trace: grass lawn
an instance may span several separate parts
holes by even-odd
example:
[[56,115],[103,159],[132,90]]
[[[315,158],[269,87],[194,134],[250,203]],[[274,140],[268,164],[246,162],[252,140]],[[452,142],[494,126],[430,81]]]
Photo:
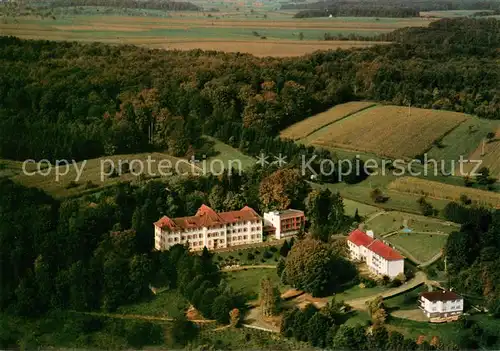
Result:
[[265,268],[255,269],[251,269],[248,269],[239,271],[227,272],[224,273],[224,278],[231,287],[237,291],[241,291],[249,300],[253,300],[258,299],[260,288],[260,283],[263,278],[268,277],[277,285],[282,293],[286,291],[289,287],[282,285],[275,269]]
[[[200,346],[203,345],[205,350],[206,345],[213,345],[216,350],[239,350],[243,349],[252,350],[303,350],[308,351],[317,349],[306,343],[298,342],[291,338],[286,338],[281,335],[253,329],[245,328],[228,328],[220,330],[202,330],[195,344]],[[196,347],[192,349],[200,349]]]
[[175,318],[183,315],[188,306],[188,302],[177,290],[159,290],[161,291],[150,300],[131,305],[121,306],[117,311],[117,313],[124,314],[133,314],[140,315],[157,316]]
[[252,157],[246,155],[237,149],[214,138],[207,136],[205,136],[206,139],[214,143],[213,147],[218,154],[214,156],[207,159],[207,165],[211,164],[213,169],[214,173],[220,172],[221,166],[223,163],[225,169],[229,169],[231,166],[237,170],[244,170],[250,168],[256,164],[256,160]]
[[[421,197],[414,194],[403,193],[385,189],[391,181],[398,178],[392,175],[381,175],[372,175],[365,180],[357,184],[349,185],[345,183],[327,184],[322,184],[312,183],[311,185],[316,188],[327,188],[334,192],[339,192],[343,198],[389,210],[399,211],[420,214],[421,212],[419,205],[416,201]],[[376,188],[381,189],[384,194],[390,198],[384,203],[374,203],[370,196],[371,191]],[[437,210],[442,210],[449,201],[443,200],[427,199]]]
[[459,335],[457,323],[446,323],[440,324],[425,322],[419,322],[400,318],[390,317],[386,325],[388,330],[394,330],[402,333],[405,337],[410,338],[416,341],[420,335],[424,335],[426,341],[430,342],[433,336],[438,336],[440,340],[446,343],[455,342]]
[[367,323],[371,321],[371,319],[369,315],[366,311],[355,310],[351,312],[351,316],[350,317],[345,323],[346,325],[351,326],[355,326],[359,324],[362,325],[367,325]]
[[360,298],[381,293],[389,288],[382,286],[376,286],[372,288],[360,288],[359,285],[356,285],[340,293],[335,294],[333,297],[337,302],[342,300],[346,301],[348,300]]
[[[213,258],[214,262],[221,263],[231,263],[241,265],[276,265],[280,257],[279,250],[281,245],[276,246],[264,247],[252,248],[248,248],[227,252],[221,252],[215,253]],[[267,250],[268,254],[266,254],[267,258],[264,258],[264,254]],[[253,255],[253,259],[251,256],[249,258],[249,254]],[[275,252],[271,251],[275,249]]]
[[376,212],[381,210],[381,209],[377,207],[352,200],[348,199],[344,199],[343,201],[344,203],[345,213],[350,216],[354,216],[354,215],[357,209],[358,210],[358,214],[362,217],[367,217],[372,214]]
[[[46,169],[33,175],[23,174],[16,175],[11,179],[28,187],[35,187],[40,188],[56,198],[78,195],[90,192],[116,184],[120,182],[137,180],[139,175],[142,174],[149,176],[171,176],[175,174],[196,174],[202,172],[187,161],[162,153],[141,153],[133,154],[108,156],[84,161],[74,164],[70,164],[68,168],[64,165],[58,167],[54,166],[50,169]],[[120,176],[112,177],[108,176],[108,165],[113,166],[117,169],[128,161],[135,174],[122,172]],[[148,170],[148,159],[150,165]],[[77,174],[82,174],[79,178]],[[13,165],[17,166],[16,162]]]
[[395,211],[391,211],[379,215],[366,223],[366,227],[374,231],[378,236],[395,231],[400,231],[405,226],[412,230],[412,232],[430,232],[428,233],[440,232],[448,234],[459,229],[459,225],[447,224],[449,223],[437,219],[400,212]]
[[419,294],[427,291],[426,285],[421,285],[414,289],[404,293],[388,299],[384,299],[384,304],[387,308],[389,312],[393,310],[412,310],[418,307],[418,302]]
[[438,235],[415,233],[399,233],[386,238],[387,241],[393,244],[397,247],[400,247],[409,253],[422,263],[427,261],[439,253],[441,249],[445,246],[448,237],[444,235]]
[[461,154],[465,158],[474,151],[486,136],[488,132],[493,132],[500,126],[500,122],[496,120],[481,119],[481,118],[470,116],[469,119],[460,125],[442,139],[438,146],[434,146],[428,151],[428,159],[445,160],[459,160]]

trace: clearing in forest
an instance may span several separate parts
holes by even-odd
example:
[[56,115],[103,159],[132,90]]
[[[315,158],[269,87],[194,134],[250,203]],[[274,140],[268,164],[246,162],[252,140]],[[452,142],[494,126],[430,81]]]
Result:
[[480,204],[484,204],[489,205],[495,208],[500,208],[500,193],[496,193],[483,190],[452,185],[442,183],[413,177],[401,177],[390,183],[388,187],[390,190],[423,196],[436,199],[442,199],[452,201],[459,201],[461,195],[466,195],[471,200]]
[[307,137],[311,144],[323,147],[340,148],[363,152],[368,152],[387,157],[408,159],[424,153],[432,147],[434,142],[440,139],[468,118],[466,114],[455,112],[395,106],[377,106],[359,112],[340,120],[317,132]]
[[328,110],[318,114],[296,123],[283,130],[280,134],[281,139],[282,138],[297,140],[307,137],[320,129],[328,125],[352,114],[368,108],[376,104],[372,102],[353,101],[335,106]]

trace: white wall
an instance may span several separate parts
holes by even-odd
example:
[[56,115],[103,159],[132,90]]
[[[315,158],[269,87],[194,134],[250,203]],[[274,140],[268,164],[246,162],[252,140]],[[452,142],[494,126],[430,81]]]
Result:
[[272,212],[268,212],[264,213],[264,219],[272,224],[275,229],[275,236],[277,239],[281,239],[281,220],[278,212],[277,214],[276,211],[270,211]]
[[400,259],[402,260],[396,260],[388,261],[388,266],[387,264],[388,270],[387,274],[390,278],[394,278],[401,273],[404,273],[404,259]]
[[440,313],[459,312],[463,312],[463,299],[454,300],[446,301],[430,301],[424,297],[421,298],[424,303],[423,307],[426,313]]
[[[209,228],[205,227],[174,232],[165,230],[155,226],[155,249],[160,250],[166,250],[176,244],[184,244],[189,241],[190,250],[195,251],[202,250],[205,246],[209,249],[221,248],[225,248],[229,246],[234,246],[255,243],[259,243],[263,241],[263,229],[262,220],[252,221],[243,221],[232,224],[218,226]],[[214,244],[217,240],[217,245]]]

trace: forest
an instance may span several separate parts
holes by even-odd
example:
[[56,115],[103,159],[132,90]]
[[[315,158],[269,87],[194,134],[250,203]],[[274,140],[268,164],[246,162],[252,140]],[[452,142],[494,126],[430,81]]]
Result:
[[[401,30],[401,39],[394,43],[362,49],[321,52],[298,58],[258,58],[248,55],[195,50],[187,52],[151,50],[130,46],[111,46],[97,43],[85,44],[66,42],[32,41],[6,37],[0,39],[0,150],[0,157],[17,160],[34,159],[72,159],[79,160],[114,154],[147,151],[157,148],[166,149],[174,155],[185,155],[201,147],[198,143],[201,134],[210,135],[255,154],[276,145],[275,137],[282,128],[332,106],[349,100],[366,99],[400,105],[410,103],[417,107],[452,110],[474,114],[484,118],[500,119],[498,47],[500,32],[499,21],[492,19],[454,19],[435,22],[430,27],[416,30]],[[153,136],[148,134],[153,125]]]
[[93,6],[112,7],[136,9],[138,8],[143,9],[150,9],[170,11],[197,11],[202,9],[191,2],[175,1],[153,0],[123,0],[119,1],[107,0],[71,0],[67,1],[63,0],[52,0],[45,3],[49,8],[87,6]]
[[410,1],[400,0],[397,1],[321,1],[310,3],[291,3],[282,5],[282,9],[292,9],[301,10],[295,16],[296,18],[315,17],[338,16],[361,17],[391,17],[396,18],[415,17],[419,17],[421,11],[439,11],[462,10],[498,10],[500,5],[497,1],[431,1],[427,0],[415,1]]

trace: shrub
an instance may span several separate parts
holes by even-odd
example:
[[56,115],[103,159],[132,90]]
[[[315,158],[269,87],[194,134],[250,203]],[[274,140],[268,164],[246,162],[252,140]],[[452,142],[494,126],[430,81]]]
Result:
[[79,185],[78,183],[74,181],[70,181],[66,186],[65,188],[68,189],[76,187],[80,186]]
[[90,189],[99,187],[98,186],[98,185],[93,183],[93,182],[89,180],[90,181],[87,181],[85,185],[85,189]]
[[217,256],[217,260],[222,261],[223,259],[223,257],[219,256]]
[[263,258],[265,259],[269,259],[273,257],[273,254],[270,252],[266,250],[266,251],[263,252]]
[[273,248],[272,246],[269,250],[274,253],[278,251],[278,249],[277,248],[273,246]]
[[252,261],[256,258],[255,257],[250,251],[247,255],[247,260]]
[[266,261],[266,260],[262,258],[261,261],[261,263],[265,263]]
[[231,255],[229,255],[228,258],[232,260],[233,259],[235,258]]
[[258,250],[256,250],[254,251],[255,255],[259,255],[260,253],[260,251]]
[[242,256],[243,254],[240,250],[238,253],[239,256]]

